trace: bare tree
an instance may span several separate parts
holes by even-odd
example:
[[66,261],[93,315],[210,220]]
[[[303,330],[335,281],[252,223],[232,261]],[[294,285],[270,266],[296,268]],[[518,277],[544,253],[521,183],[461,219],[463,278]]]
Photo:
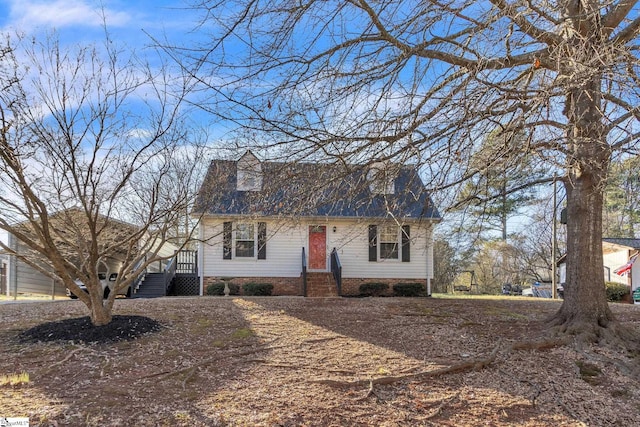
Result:
[[[2,248],[52,278],[61,282],[88,307],[94,325],[109,324],[116,294],[129,286],[151,264],[162,258],[161,247],[173,237],[170,231],[192,202],[201,157],[189,143],[189,129],[179,119],[181,100],[187,90],[186,79],[174,79],[163,69],[152,70],[124,51],[117,50],[107,37],[103,46],[82,46],[64,50],[53,36],[42,42],[35,40],[6,40],[0,61],[0,184],[3,190],[0,194],[0,228],[10,233],[21,242],[20,250],[1,244]],[[116,257],[122,265],[113,290],[105,300],[98,275],[99,267]],[[76,278],[85,283],[88,292],[83,292],[76,283]]]
[[450,245],[449,241],[442,237],[439,237],[434,240],[434,270],[433,289],[435,293],[448,293],[453,290],[452,286],[455,279],[461,269],[461,261],[457,255],[456,249]]
[[[600,278],[603,190],[611,155],[617,151],[635,152],[638,141],[638,33],[640,25],[636,0],[572,0],[563,2],[502,0],[474,1],[259,1],[218,2],[202,0],[195,6],[204,14],[198,30],[209,33],[211,39],[197,48],[169,50],[214,96],[202,100],[201,106],[240,125],[248,135],[256,135],[272,153],[299,158],[331,157],[340,162],[364,163],[388,159],[420,164],[435,190],[462,183],[479,173],[472,161],[483,137],[498,126],[503,132],[527,134],[520,149],[546,163],[548,175],[525,185],[550,182],[554,172],[559,172],[567,194],[568,228],[566,297],[553,322],[562,330],[588,337],[602,337],[618,330],[608,306]],[[503,157],[513,156],[513,151],[505,150]]]

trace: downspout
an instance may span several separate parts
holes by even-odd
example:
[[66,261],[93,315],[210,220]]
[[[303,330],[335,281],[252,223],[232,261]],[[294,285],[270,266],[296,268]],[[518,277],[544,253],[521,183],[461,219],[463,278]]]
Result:
[[204,250],[204,228],[201,217],[200,222],[198,229],[198,236],[199,240],[198,247],[197,259],[198,259],[197,272],[199,279],[200,284],[199,295],[202,296],[204,295],[204,256],[203,258]]
[[[11,296],[11,290],[13,287],[13,296],[16,301],[18,292],[17,269],[17,257],[12,254],[9,257],[9,277],[7,289],[7,296]],[[17,241],[13,235],[14,234],[8,233],[8,243],[10,248],[15,252],[17,252]]]

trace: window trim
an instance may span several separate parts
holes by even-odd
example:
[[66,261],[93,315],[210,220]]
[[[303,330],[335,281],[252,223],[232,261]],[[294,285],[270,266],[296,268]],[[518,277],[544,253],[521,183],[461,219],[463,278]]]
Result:
[[[400,232],[400,227],[395,224],[385,224],[378,227],[378,253],[377,255],[378,261],[397,261],[401,260],[401,253]],[[383,251],[382,246],[385,245],[391,245],[391,244],[395,246],[394,250],[391,251],[391,255],[395,253],[395,257],[383,257]],[[395,240],[392,242],[383,240],[383,234],[386,234],[392,226],[395,230]]]
[[[410,225],[405,224],[401,225],[395,224],[384,223],[380,224],[369,224],[368,230],[369,262],[411,262],[410,256],[411,252],[411,248]],[[393,243],[396,247],[396,257],[390,258],[382,257],[382,245],[391,243],[390,241],[383,242],[382,237],[384,229],[390,227],[396,227],[396,239]]]
[[[223,221],[223,260],[230,260],[234,259],[241,260],[267,260],[267,223],[260,221]],[[253,242],[253,255],[249,256],[238,255],[238,242]],[[238,239],[242,226],[250,226],[252,229],[252,239]]]
[[[236,222],[233,228],[233,258],[248,259],[256,259],[256,252],[257,230],[256,224],[253,222]],[[238,242],[252,242],[252,255],[248,256],[242,255],[238,255]],[[245,226],[251,227],[252,239],[239,239],[239,234],[245,230],[240,230],[240,228]]]

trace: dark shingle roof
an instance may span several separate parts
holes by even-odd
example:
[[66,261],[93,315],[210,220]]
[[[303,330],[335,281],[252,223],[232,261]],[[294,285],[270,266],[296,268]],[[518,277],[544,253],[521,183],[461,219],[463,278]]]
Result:
[[617,245],[624,246],[637,250],[640,250],[640,239],[630,238],[603,238],[603,241]]
[[370,182],[367,178],[367,169],[360,167],[353,167],[348,171],[341,165],[314,163],[291,163],[265,162],[261,163],[263,179],[262,191],[237,191],[237,161],[215,160],[211,163],[198,195],[193,212],[221,215],[297,216],[302,217],[354,217],[369,218],[393,216],[400,218],[429,219],[440,220],[440,214],[432,202],[415,168],[395,165],[395,193],[386,195],[374,194],[369,189]]

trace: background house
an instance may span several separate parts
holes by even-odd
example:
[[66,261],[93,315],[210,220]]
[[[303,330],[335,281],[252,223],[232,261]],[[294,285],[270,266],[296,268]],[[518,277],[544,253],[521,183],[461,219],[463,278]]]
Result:
[[9,257],[4,254],[0,254],[0,295],[8,295],[8,279],[7,281],[8,273],[8,269]]
[[[320,296],[358,294],[361,283],[382,282],[391,285],[401,282],[420,282],[430,293],[430,282],[433,276],[433,226],[441,220],[415,168],[391,164],[377,164],[367,168],[313,163],[292,163],[262,162],[248,150],[238,161],[213,160],[201,188],[193,215],[201,216],[199,262],[202,294],[207,286],[222,279],[240,284],[251,282],[266,282],[274,285],[274,294]],[[333,274],[339,265],[341,269],[341,275]]]
[[[8,233],[8,246],[12,252],[21,256],[5,254],[6,271],[4,293],[9,296],[21,294],[42,294],[54,297],[66,297],[66,289],[61,282],[51,277],[47,273],[53,271],[40,254],[34,252],[12,234]],[[102,217],[107,224],[104,240],[99,244],[106,244],[116,247],[109,255],[102,258],[97,272],[104,273],[105,277],[110,277],[111,273],[120,273],[127,252],[125,248],[119,249],[116,242],[125,240],[123,237],[136,231],[136,226],[124,222]],[[77,236],[80,231],[78,227],[79,221],[72,228],[69,224],[78,213],[72,208],[55,214],[50,218],[59,235]],[[171,257],[175,254],[178,247],[168,242],[163,242],[158,252],[158,257]],[[171,258],[152,263],[146,268],[149,275],[163,271]],[[69,250],[66,258],[78,266],[83,262],[73,250]],[[58,246],[63,248],[65,243],[61,240]],[[154,245],[150,248],[154,251],[159,245]]]
[[640,286],[640,263],[631,265],[631,269],[628,274],[622,275],[616,274],[615,271],[629,262],[633,256],[640,252],[640,239],[626,238],[603,238],[603,252],[605,280],[629,285],[633,291]]
[[[630,238],[603,238],[602,244],[603,256],[603,282],[614,282],[628,285],[632,291],[640,287],[640,264],[631,263],[631,269],[627,274],[621,275],[615,273],[616,270],[630,262],[633,256],[640,252],[640,239]],[[559,269],[560,283],[563,284],[566,279],[566,265],[562,257],[558,265]]]

